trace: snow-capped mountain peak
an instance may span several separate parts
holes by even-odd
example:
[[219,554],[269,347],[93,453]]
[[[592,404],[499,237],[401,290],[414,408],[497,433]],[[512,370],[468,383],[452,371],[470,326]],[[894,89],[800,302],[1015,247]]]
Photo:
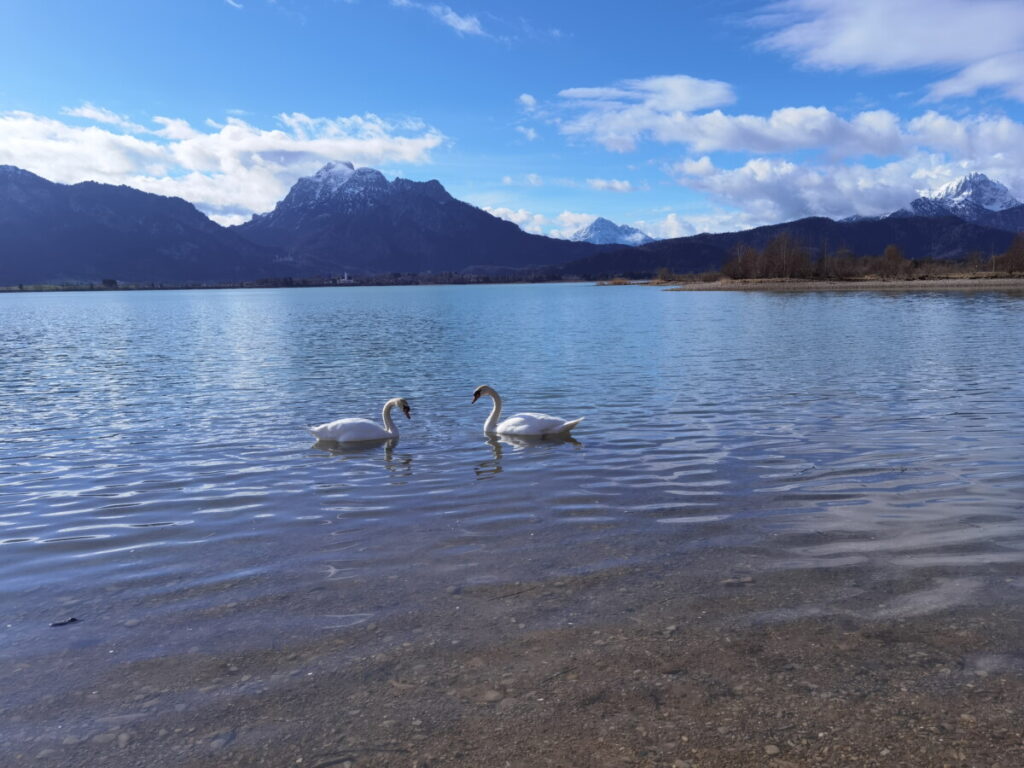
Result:
[[351,162],[328,162],[313,175],[300,178],[282,202],[286,207],[319,208],[323,206],[350,205],[360,200],[366,203],[370,203],[388,194],[390,185],[381,172],[375,169],[367,167],[355,168]]
[[348,181],[356,172],[352,163],[347,161],[341,162],[328,162],[313,175],[311,179],[319,184],[325,191],[334,192]]
[[965,207],[977,206],[990,211],[1001,211],[1021,205],[1021,202],[1014,198],[1006,186],[999,182],[989,179],[985,174],[976,172],[962,177],[922,194],[923,198],[936,201],[952,211]]
[[603,244],[641,245],[654,241],[651,237],[636,228],[625,225],[617,225],[613,222],[603,217],[598,217],[592,223],[573,234],[570,239],[577,242],[587,242],[595,244]]

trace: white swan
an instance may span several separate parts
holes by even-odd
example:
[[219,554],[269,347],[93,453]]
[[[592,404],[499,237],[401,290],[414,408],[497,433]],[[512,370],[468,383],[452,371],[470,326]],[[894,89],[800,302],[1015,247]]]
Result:
[[543,437],[556,435],[563,436],[568,435],[571,430],[581,422],[583,418],[570,421],[540,413],[518,413],[499,423],[502,406],[502,400],[496,391],[489,386],[485,385],[477,388],[473,393],[473,404],[482,396],[490,396],[493,401],[493,408],[484,425],[484,432],[510,435]]
[[320,425],[307,428],[319,441],[342,442],[360,442],[377,440],[398,439],[399,431],[391,418],[391,410],[395,407],[400,407],[407,418],[411,418],[410,408],[405,398],[393,398],[385,403],[382,413],[383,427],[367,419],[357,418],[344,418]]

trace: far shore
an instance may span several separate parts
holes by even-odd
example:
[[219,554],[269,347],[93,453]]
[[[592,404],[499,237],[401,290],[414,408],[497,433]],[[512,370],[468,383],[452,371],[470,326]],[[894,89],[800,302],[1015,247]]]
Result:
[[736,280],[724,279],[712,282],[673,282],[651,281],[640,284],[662,287],[670,291],[757,291],[780,292],[837,291],[874,291],[1001,290],[1024,291],[1024,278],[951,277],[910,280],[895,280],[873,279],[837,281],[794,279],[754,279]]

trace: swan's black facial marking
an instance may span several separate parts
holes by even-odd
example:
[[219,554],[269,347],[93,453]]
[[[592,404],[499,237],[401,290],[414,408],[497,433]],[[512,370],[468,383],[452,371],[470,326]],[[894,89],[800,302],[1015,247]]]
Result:
[[474,403],[480,398],[484,391],[484,387],[478,387],[473,394],[472,403]]
[[408,404],[403,404],[402,409],[407,419],[411,419],[411,410]]

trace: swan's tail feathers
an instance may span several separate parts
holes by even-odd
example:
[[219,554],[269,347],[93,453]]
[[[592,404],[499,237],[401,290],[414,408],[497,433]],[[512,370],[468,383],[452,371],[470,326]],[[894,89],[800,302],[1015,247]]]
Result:
[[581,417],[581,418],[574,420],[566,422],[562,428],[559,432],[559,434],[567,434],[581,422],[583,421],[585,417]]

